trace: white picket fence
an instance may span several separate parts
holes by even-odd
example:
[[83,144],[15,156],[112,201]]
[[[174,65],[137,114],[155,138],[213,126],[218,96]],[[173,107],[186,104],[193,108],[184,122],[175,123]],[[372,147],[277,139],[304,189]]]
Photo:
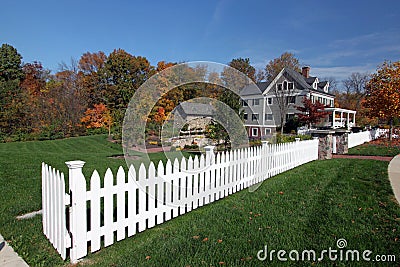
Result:
[[351,148],[362,144],[366,142],[370,142],[372,140],[372,136],[370,131],[365,131],[361,132],[355,133],[350,133],[348,136],[348,148]]
[[[174,163],[168,160],[165,166],[161,161],[156,167],[152,162],[147,169],[143,163],[137,171],[132,165],[127,172],[120,166],[115,177],[109,168],[106,172],[102,186],[99,173],[94,171],[90,180],[90,189],[86,191],[86,179],[82,173],[83,161],[66,162],[69,168],[69,186],[70,194],[66,196],[63,185],[64,176],[44,164],[43,180],[45,184],[43,196],[43,208],[44,212],[43,221],[44,229],[51,225],[51,232],[62,233],[54,235],[45,233],[65,260],[66,246],[72,240],[69,253],[71,262],[75,262],[79,259],[87,255],[90,241],[90,251],[93,252],[149,228],[246,188],[256,189],[259,183],[270,177],[308,162],[318,159],[318,139],[305,141],[274,145],[264,143],[261,147],[241,149],[224,153],[214,153],[211,148],[203,156],[179,160],[175,159]],[[71,195],[71,203],[69,207],[69,231],[71,238],[66,236],[64,226],[59,225],[61,219],[60,214],[65,214],[67,202],[64,201]],[[57,203],[55,208],[51,207],[53,201]],[[61,229],[52,229],[58,225]],[[50,180],[63,181],[54,183]]]

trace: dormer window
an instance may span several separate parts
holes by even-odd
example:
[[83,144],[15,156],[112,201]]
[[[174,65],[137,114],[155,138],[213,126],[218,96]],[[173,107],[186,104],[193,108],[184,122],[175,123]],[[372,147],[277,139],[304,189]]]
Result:
[[286,80],[282,83],[280,83],[276,85],[277,87],[278,92],[280,90],[293,90],[294,88],[294,83],[292,82],[287,82]]
[[318,85],[319,81],[318,78],[315,78],[315,79],[312,86],[313,86],[313,87],[316,91],[318,89]]
[[327,82],[324,88],[324,92],[328,93],[329,87],[329,82]]

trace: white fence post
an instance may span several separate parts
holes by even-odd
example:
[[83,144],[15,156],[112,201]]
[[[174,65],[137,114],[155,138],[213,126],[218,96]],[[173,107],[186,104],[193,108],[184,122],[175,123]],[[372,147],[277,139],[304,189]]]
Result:
[[70,259],[72,263],[76,263],[79,259],[87,255],[87,224],[86,207],[87,209],[86,200],[86,181],[82,171],[85,161],[70,161],[65,163],[69,169],[69,187],[71,198],[71,204],[69,218],[70,231],[72,240],[72,244],[70,252]]

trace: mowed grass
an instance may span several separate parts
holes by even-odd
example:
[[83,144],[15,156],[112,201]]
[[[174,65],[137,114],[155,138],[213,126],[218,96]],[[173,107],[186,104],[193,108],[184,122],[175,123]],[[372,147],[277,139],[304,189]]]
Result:
[[[388,143],[382,144],[372,144],[366,143],[359,146],[354,147],[349,149],[349,154],[352,155],[356,155],[377,156],[388,156],[393,157],[399,154],[400,154],[400,146],[392,144],[392,146],[389,146]],[[395,143],[398,144],[398,142]]]
[[[336,249],[336,239],[343,238],[347,240],[347,249],[372,250],[374,256],[378,254],[396,255],[397,263],[388,264],[396,267],[400,262],[400,208],[395,202],[387,175],[387,162],[364,160],[335,159],[310,163],[266,180],[254,193],[245,190],[198,209],[89,255],[81,264],[92,266],[248,266],[285,265],[308,266],[314,262],[279,262],[275,253],[273,263],[268,260],[262,262],[257,259],[257,252],[267,245],[269,250],[314,250],[319,252],[330,247]],[[41,215],[29,220],[17,221],[15,216],[41,208],[41,192],[40,165],[43,161],[67,173],[64,161],[79,159],[87,162],[84,169],[87,178],[95,168],[103,174],[108,166],[115,170],[126,163],[122,160],[109,159],[109,155],[122,154],[120,146],[107,142],[104,136],[94,136],[52,141],[0,144],[0,232],[31,266],[60,266],[69,264],[63,262],[42,233]],[[325,257],[325,261],[314,264],[323,266],[366,266],[366,262],[331,262]],[[157,159],[163,156],[156,154]]]

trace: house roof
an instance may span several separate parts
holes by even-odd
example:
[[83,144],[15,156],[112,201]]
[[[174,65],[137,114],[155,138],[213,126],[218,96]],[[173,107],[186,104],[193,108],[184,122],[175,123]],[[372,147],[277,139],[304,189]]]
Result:
[[198,116],[214,116],[215,112],[215,108],[209,104],[198,103],[190,102],[184,102],[180,104],[181,109],[186,115],[187,116],[191,115]]
[[[284,68],[285,72],[289,74],[302,88],[298,88],[301,89],[313,89],[307,81],[302,74],[289,68]],[[313,78],[315,80],[316,77],[311,77],[307,79]]]
[[268,82],[260,82],[256,84],[253,83],[246,86],[242,89],[241,88],[240,94],[241,96],[254,95],[259,95],[267,88],[270,83]]
[[311,77],[305,78],[305,79],[308,84],[312,85],[315,81],[317,78],[318,77],[309,76]]
[[[306,78],[300,73],[292,69],[288,68],[284,68],[266,88],[263,92],[263,94],[266,94],[271,88],[272,84],[274,84],[279,78],[281,76],[285,73],[286,73],[294,79],[294,80],[298,85],[298,89],[303,90],[307,89],[308,90],[331,96],[335,96],[332,94],[324,92],[323,87],[318,89],[313,89],[312,85],[317,78],[318,77],[312,77]],[[324,81],[319,83],[320,84],[324,84],[325,87],[326,83],[328,82]]]

